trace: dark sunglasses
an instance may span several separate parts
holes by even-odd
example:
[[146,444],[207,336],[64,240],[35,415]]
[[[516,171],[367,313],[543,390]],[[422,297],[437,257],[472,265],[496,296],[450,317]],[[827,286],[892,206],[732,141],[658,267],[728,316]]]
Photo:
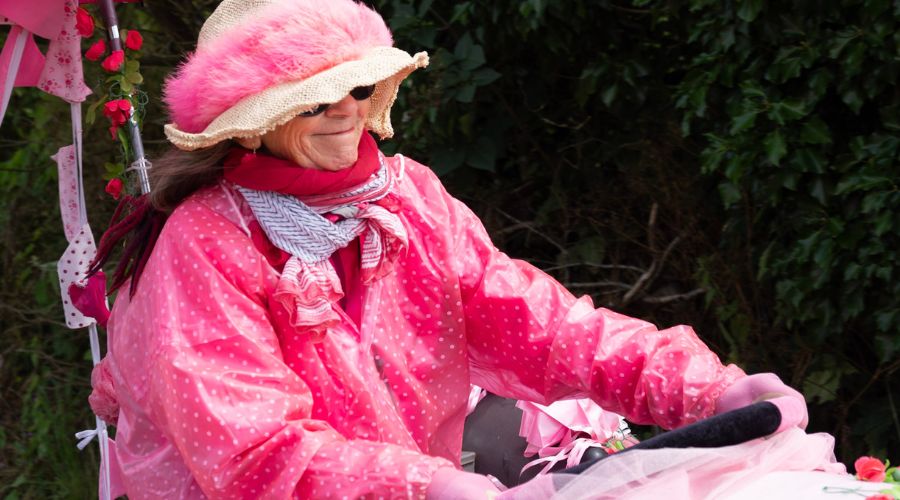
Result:
[[[352,89],[349,93],[349,95],[358,101],[362,101],[371,97],[375,89],[375,85],[368,86],[363,86]],[[326,111],[332,104],[321,104],[316,107],[308,111],[302,112],[297,116],[309,117],[318,115]]]

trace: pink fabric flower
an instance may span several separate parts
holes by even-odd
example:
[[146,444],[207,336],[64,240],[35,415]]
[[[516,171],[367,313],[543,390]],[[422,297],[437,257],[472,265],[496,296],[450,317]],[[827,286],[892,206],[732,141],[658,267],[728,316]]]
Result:
[[105,298],[106,284],[105,274],[101,271],[89,278],[84,286],[74,283],[69,286],[68,291],[69,297],[73,305],[85,316],[95,319],[100,326],[105,328],[110,314]]
[[862,456],[855,461],[854,466],[857,478],[863,481],[876,482],[882,482],[885,478],[885,464],[876,458],[867,456]]
[[120,50],[116,50],[111,53],[101,64],[104,70],[111,72],[115,72],[119,70],[124,63],[124,51]]
[[94,20],[90,13],[83,8],[79,7],[76,14],[76,29],[80,36],[87,38],[92,36],[95,26]]
[[92,410],[96,415],[109,424],[116,425],[119,412],[119,405],[116,395],[114,381],[109,371],[107,359],[105,358],[92,370],[91,379],[91,383],[93,390],[88,399]]
[[98,61],[102,55],[106,52],[107,49],[105,40],[100,39],[93,43],[85,53],[85,58],[91,61]]
[[125,42],[126,47],[131,50],[136,51],[140,50],[142,46],[143,40],[142,36],[137,30],[128,30],[126,37]]
[[123,183],[121,179],[117,178],[112,178],[105,187],[105,191],[109,194],[116,200],[120,198],[123,187]]

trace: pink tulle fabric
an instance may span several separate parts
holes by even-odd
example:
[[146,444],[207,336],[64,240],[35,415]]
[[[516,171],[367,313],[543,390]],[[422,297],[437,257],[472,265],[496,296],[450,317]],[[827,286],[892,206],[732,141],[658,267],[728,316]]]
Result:
[[[633,450],[601,461],[561,488],[553,498],[572,500],[638,499],[661,498],[668,500],[715,500],[733,498],[749,488],[757,488],[771,473],[822,471],[823,486],[827,485],[829,478],[841,481],[847,478],[845,466],[834,459],[834,438],[827,434],[806,434],[798,429],[791,429],[767,439],[761,439],[734,446],[708,449],[700,448],[645,450]],[[776,498],[799,498],[788,481],[782,484],[785,495]]]

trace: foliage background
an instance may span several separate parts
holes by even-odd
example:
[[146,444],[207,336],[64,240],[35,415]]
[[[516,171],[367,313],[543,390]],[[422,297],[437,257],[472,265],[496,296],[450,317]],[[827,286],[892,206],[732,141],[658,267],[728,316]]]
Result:
[[[390,22],[398,47],[431,52],[432,66],[407,81],[394,112],[398,136],[382,146],[431,164],[455,194],[481,214],[499,247],[548,271],[578,293],[591,294],[596,302],[661,324],[689,323],[726,359],[752,371],[773,371],[805,393],[810,401],[811,429],[835,434],[840,458],[847,462],[864,453],[900,460],[900,284],[900,199],[898,166],[900,1],[896,0],[620,0],[492,1],[375,0],[371,2]],[[93,423],[85,400],[89,392],[89,349],[85,332],[64,329],[55,281],[55,261],[66,247],[58,215],[55,166],[48,156],[71,141],[65,104],[31,89],[18,89],[0,132],[0,238],[3,242],[0,311],[0,494],[6,498],[90,497],[96,489],[96,452],[75,450],[73,434]],[[214,0],[158,0],[118,7],[122,27],[141,29],[146,41],[141,64],[149,99],[144,132],[149,152],[162,151],[165,114],[158,99],[161,80],[190,48]],[[101,230],[114,205],[103,192],[102,166],[119,154],[100,120],[85,133],[89,214],[96,232]],[[101,91],[103,78],[95,64],[85,64],[89,84]]]

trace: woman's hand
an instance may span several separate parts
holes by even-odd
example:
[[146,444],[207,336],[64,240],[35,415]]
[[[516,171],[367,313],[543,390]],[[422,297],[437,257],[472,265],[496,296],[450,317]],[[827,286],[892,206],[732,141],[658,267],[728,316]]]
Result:
[[722,393],[716,403],[716,415],[749,405],[756,402],[767,400],[776,405],[782,413],[782,422],[776,433],[794,426],[805,429],[808,423],[808,414],[805,400],[802,394],[782,382],[778,376],[772,373],[762,373],[748,376],[737,381]]
[[437,470],[434,474],[431,482],[426,491],[426,500],[450,499],[481,500],[491,500],[499,494],[500,490],[485,476],[455,469],[450,467],[446,467]]

